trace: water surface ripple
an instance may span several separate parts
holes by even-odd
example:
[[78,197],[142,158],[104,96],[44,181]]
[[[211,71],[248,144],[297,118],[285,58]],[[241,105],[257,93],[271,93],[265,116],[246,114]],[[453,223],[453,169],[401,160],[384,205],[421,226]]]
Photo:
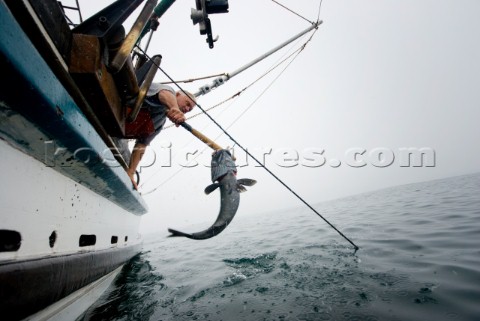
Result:
[[360,250],[355,253],[351,246],[308,209],[295,209],[281,212],[236,218],[225,232],[211,240],[195,241],[184,239],[167,239],[165,235],[146,238],[144,252],[135,258],[125,267],[112,290],[79,319],[87,320],[359,320],[480,320],[480,175],[476,174],[401,186],[318,204],[314,207],[360,246]]

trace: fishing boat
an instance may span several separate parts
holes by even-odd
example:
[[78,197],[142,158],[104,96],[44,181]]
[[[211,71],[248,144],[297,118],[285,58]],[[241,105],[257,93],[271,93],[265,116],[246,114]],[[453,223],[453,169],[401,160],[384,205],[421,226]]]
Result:
[[[3,183],[0,189],[1,218],[0,225],[0,311],[10,320],[74,319],[81,315],[109,286],[127,262],[141,251],[143,241],[139,227],[142,216],[148,213],[147,205],[127,174],[130,154],[127,141],[150,133],[153,129],[148,114],[141,107],[161,62],[161,55],[147,56],[144,50],[138,50],[138,41],[158,27],[158,20],[176,0],[149,0],[141,7],[143,0],[118,0],[82,22],[78,0],[75,7],[67,7],[57,0],[0,0],[0,60],[3,80],[0,92],[0,143]],[[190,16],[211,49],[215,45],[209,15],[228,12],[228,0],[197,0]],[[206,94],[226,81],[311,30],[316,29],[321,22],[317,21],[306,30],[250,63],[203,86],[194,96]],[[127,34],[124,25],[126,19],[138,9],[142,9]],[[73,24],[65,9],[78,11],[81,23]],[[213,142],[184,123],[184,127],[212,147]]]
[[[142,240],[139,230],[140,218],[148,212],[147,204],[136,190],[127,174],[129,151],[124,139],[139,137],[144,120],[139,108],[157,70],[153,64],[160,64],[161,56],[154,57],[147,63],[139,58],[134,68],[131,51],[144,29],[175,1],[147,1],[128,34],[122,24],[142,4],[142,0],[118,0],[78,25],[72,25],[61,3],[56,1],[2,0],[0,4],[0,38],[2,81],[0,104],[0,145],[4,183],[1,188],[0,255],[0,309],[5,319],[75,319],[106,289],[124,265],[141,250]],[[207,36],[210,28],[204,1],[197,1],[198,22],[204,25]],[[229,5],[226,1],[219,1],[224,7]]]

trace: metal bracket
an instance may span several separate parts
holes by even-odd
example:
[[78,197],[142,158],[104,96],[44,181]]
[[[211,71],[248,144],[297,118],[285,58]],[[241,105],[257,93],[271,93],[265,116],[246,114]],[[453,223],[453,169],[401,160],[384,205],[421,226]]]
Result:
[[210,48],[214,48],[214,43],[219,39],[218,35],[213,39],[212,33],[212,29],[210,20],[208,14],[224,13],[228,13],[228,0],[196,0],[196,9],[192,8],[191,11],[191,18],[194,25],[199,24],[200,34],[203,35],[208,35],[206,40]]

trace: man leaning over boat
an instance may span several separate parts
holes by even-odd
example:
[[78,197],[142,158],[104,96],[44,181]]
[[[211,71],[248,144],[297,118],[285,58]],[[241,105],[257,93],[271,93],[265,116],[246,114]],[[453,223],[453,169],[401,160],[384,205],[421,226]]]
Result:
[[138,190],[138,187],[134,177],[137,168],[144,154],[147,147],[160,132],[165,124],[167,118],[174,123],[177,127],[186,120],[185,114],[191,111],[196,105],[196,100],[194,95],[186,91],[175,91],[171,86],[153,82],[148,91],[142,107],[149,111],[154,127],[155,131],[146,137],[138,138],[132,151],[130,159],[129,167],[127,172],[133,184],[134,188]]

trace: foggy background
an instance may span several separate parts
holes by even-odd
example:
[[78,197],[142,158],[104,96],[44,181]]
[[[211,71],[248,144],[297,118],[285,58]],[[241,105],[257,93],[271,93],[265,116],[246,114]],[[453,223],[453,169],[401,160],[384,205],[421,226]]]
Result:
[[[383,1],[323,0],[319,18],[324,21],[311,40],[295,59],[290,58],[237,97],[208,112],[240,144],[247,149],[310,204],[386,187],[471,173],[479,171],[480,69],[480,1],[431,0]],[[150,56],[160,53],[163,57],[161,68],[176,80],[181,80],[232,72],[310,26],[310,23],[269,0],[229,0],[230,13],[210,15],[214,36],[220,35],[214,49],[209,49],[205,39],[190,19],[190,8],[195,7],[195,0],[176,1],[161,19],[147,52]],[[219,208],[219,192],[204,195],[203,189],[211,182],[209,164],[211,150],[182,128],[170,127],[163,130],[151,145],[142,163],[140,189],[151,211],[143,217],[142,232],[165,231],[168,226],[195,233],[190,227],[203,221],[206,228],[216,219]],[[188,123],[224,147],[233,147],[238,155],[238,178],[254,178],[259,182],[242,195],[237,217],[305,206],[253,160],[245,161],[244,153],[205,116],[191,118]],[[207,109],[236,94],[303,45],[311,35],[310,33],[198,100],[203,109]],[[311,21],[317,20],[320,1],[302,0],[281,0],[282,4]],[[113,1],[79,1],[84,19]],[[404,148],[428,151],[423,163],[413,162],[405,167]],[[194,92],[214,78],[190,83],[180,83],[181,88]],[[315,167],[306,167],[311,151],[318,151]],[[159,70],[154,81],[169,81]],[[366,153],[353,160],[352,150]],[[272,150],[264,159],[262,152]],[[188,116],[201,111],[197,107]]]

